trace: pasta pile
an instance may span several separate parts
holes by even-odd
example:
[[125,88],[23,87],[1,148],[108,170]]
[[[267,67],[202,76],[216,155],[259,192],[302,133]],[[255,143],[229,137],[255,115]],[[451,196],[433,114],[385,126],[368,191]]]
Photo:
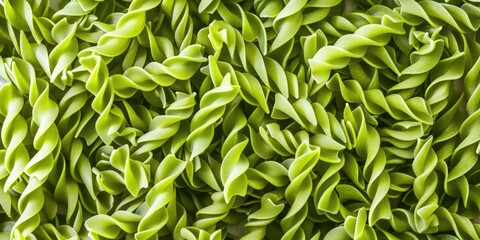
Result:
[[473,0],[345,0],[58,0],[0,0],[0,239],[211,239],[280,239],[284,240],[319,239],[480,239],[480,46],[480,2]]

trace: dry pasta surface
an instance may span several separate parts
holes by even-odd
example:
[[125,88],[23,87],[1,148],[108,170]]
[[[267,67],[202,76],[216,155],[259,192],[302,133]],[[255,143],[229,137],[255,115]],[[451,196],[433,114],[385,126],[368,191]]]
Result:
[[216,240],[230,239],[313,240],[480,239],[480,2],[475,0],[267,0],[0,0],[0,239],[50,240],[59,239],[125,239],[146,240],[161,239]]

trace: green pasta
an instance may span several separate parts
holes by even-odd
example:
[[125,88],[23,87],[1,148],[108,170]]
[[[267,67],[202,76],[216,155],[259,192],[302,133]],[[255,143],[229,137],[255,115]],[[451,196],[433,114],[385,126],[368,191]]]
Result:
[[0,0],[0,239],[50,240],[59,239],[186,239],[190,240],[253,239],[291,240],[316,239],[392,240],[403,239],[480,239],[480,2],[472,0],[289,0],[71,0]]

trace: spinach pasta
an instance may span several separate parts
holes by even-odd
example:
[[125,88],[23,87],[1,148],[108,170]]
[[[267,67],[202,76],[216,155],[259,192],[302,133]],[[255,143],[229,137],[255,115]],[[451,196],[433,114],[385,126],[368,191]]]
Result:
[[480,2],[472,0],[268,0],[0,0],[0,239],[186,239],[190,240],[253,239],[390,239],[480,239]]

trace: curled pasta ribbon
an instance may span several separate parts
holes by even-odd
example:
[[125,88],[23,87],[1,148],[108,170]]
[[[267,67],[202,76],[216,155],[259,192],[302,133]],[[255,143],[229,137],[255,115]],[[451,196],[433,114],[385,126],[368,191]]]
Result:
[[45,181],[49,174],[52,170],[60,153],[60,136],[55,122],[59,113],[59,107],[50,97],[48,84],[45,80],[37,79],[36,80],[32,80],[29,100],[32,105],[33,120],[31,128],[34,129],[34,134],[33,145],[37,152],[30,160],[25,167],[25,173],[31,177],[36,177],[41,182]]
[[356,149],[357,154],[363,159],[365,159],[365,165],[363,170],[363,174],[366,180],[368,181],[366,190],[368,195],[372,200],[368,215],[368,222],[371,227],[380,219],[391,219],[391,214],[390,203],[387,195],[390,184],[390,177],[386,169],[386,155],[384,151],[380,146],[380,142],[381,140],[378,132],[365,121],[366,116],[360,110],[361,116],[360,124],[358,125],[358,139]]
[[199,106],[200,110],[196,112],[191,121],[190,128],[191,133],[188,136],[186,140],[186,146],[191,153],[190,160],[203,153],[212,142],[215,128],[215,126],[225,113],[226,109],[226,105],[234,100],[239,91],[239,87],[231,84],[231,79],[230,74],[226,74],[221,84],[221,85],[209,91],[202,96]]
[[41,217],[40,213],[42,209],[45,202],[45,198],[44,193],[42,189],[42,183],[35,177],[30,177],[19,198],[17,208],[20,215],[13,226],[10,237],[12,239],[23,239],[31,235],[34,230],[40,225],[41,221]]
[[437,66],[432,69],[430,76],[432,83],[428,87],[425,92],[425,97],[431,109],[433,115],[437,115],[448,106],[449,101],[448,97],[452,92],[453,90],[450,83],[460,78],[464,74],[465,68],[465,54],[461,52],[455,52],[452,56],[441,60],[438,62]]
[[113,151],[110,157],[110,162],[115,168],[123,173],[123,182],[125,182],[126,189],[136,198],[142,188],[147,188],[149,184],[150,180],[150,167],[144,163],[137,160],[132,159],[130,156],[129,146],[125,145]]
[[100,115],[96,121],[95,126],[99,137],[109,145],[115,138],[123,124],[124,118],[120,110],[113,105],[114,97],[114,90],[108,76],[108,70],[105,63],[100,56],[94,54],[92,51],[90,56],[88,51],[85,51],[83,56],[80,57],[80,63],[91,73],[86,83],[86,87],[88,91],[95,95],[91,106]]
[[445,42],[441,39],[434,39],[438,33],[438,29],[430,39],[428,33],[418,32],[413,33],[424,45],[414,52],[410,53],[410,60],[411,64],[401,71],[398,80],[400,82],[388,89],[388,94],[394,93],[398,93],[405,98],[410,98],[415,94],[415,89],[426,81],[429,73],[438,63],[444,51]]
[[[316,184],[313,194],[313,200],[316,212],[320,215],[325,215],[333,221],[338,221],[335,216],[343,210],[341,207],[338,193],[336,192],[336,188],[340,181],[340,174],[338,173],[342,168],[345,163],[344,158],[340,154],[338,162],[331,163],[327,163],[321,162],[323,166],[320,171],[321,177]],[[322,138],[318,138],[311,142],[318,146]],[[323,151],[322,147],[320,150]]]
[[[80,193],[81,189],[78,184],[69,177],[68,177],[66,162],[64,158],[60,158],[57,162],[56,167],[52,172],[51,175],[58,176],[53,195],[59,204],[57,204],[66,207],[57,212],[57,218],[63,219],[65,215],[65,221],[68,225],[59,229],[53,228],[56,226],[45,226],[45,229],[42,224],[37,230],[42,232],[34,234],[42,234],[45,236],[63,234],[65,229],[66,233],[73,231],[73,233],[80,231],[84,220],[83,217],[83,209],[81,205]],[[90,169],[82,169],[85,170],[91,171]],[[45,205],[49,204],[47,201]]]
[[433,213],[438,209],[438,196],[435,191],[438,183],[438,177],[434,170],[437,164],[437,157],[434,150],[432,148],[432,139],[431,137],[426,140],[419,140],[415,150],[416,156],[412,164],[412,167],[416,177],[413,183],[413,191],[418,200],[418,202],[415,207],[415,231],[421,233],[432,231],[435,231],[436,225],[438,225],[438,218]]
[[[187,162],[177,159],[174,155],[170,154],[163,159],[157,169],[155,176],[153,188],[149,189],[145,199],[146,210],[141,219],[136,230],[135,237],[137,239],[143,239],[156,238],[158,233],[166,224],[168,220],[168,211],[166,207],[173,198],[174,200],[175,188],[173,184],[175,180],[184,170]],[[158,216],[163,216],[159,220]]]
[[52,30],[53,36],[56,42],[58,43],[54,49],[50,52],[48,65],[49,65],[51,69],[51,74],[49,70],[46,74],[49,74],[50,80],[54,84],[61,89],[65,89],[66,86],[71,86],[73,80],[69,69],[77,57],[75,53],[78,52],[78,42],[76,36],[77,24],[70,25],[65,19],[55,25]]
[[220,170],[220,175],[222,183],[224,187],[223,191],[226,203],[228,203],[236,196],[246,196],[248,185],[248,179],[246,173],[249,167],[249,161],[243,152],[249,142],[247,137],[243,133],[239,132],[247,126],[247,120],[243,111],[239,108],[240,98],[236,99],[227,108],[222,126],[223,132],[227,135],[223,143],[221,154],[223,159]]
[[144,68],[133,66],[127,69],[121,74],[115,74],[109,77],[109,81],[114,82],[113,86],[115,94],[123,98],[128,98],[133,96],[136,92],[138,90],[145,92],[152,91],[159,86],[169,86],[173,84],[178,80],[187,80],[191,78],[199,68],[202,62],[207,61],[202,55],[202,46],[198,45],[190,45],[183,50],[179,55],[170,57],[161,63],[153,62],[150,63]]
[[437,27],[447,25],[451,26],[463,33],[477,31],[480,26],[480,22],[478,18],[480,15],[479,9],[470,3],[464,3],[461,7],[450,4],[441,3],[426,0],[417,2],[412,0],[400,0],[399,3],[400,6],[399,11],[408,24],[414,26],[419,25],[423,22],[426,22],[432,26]]
[[45,40],[47,42],[51,44],[55,43],[50,32],[53,24],[46,16],[48,11],[49,5],[47,2],[38,1],[34,1],[32,5],[27,1],[23,0],[17,1],[6,0],[2,5],[4,10],[4,13],[9,25],[10,25],[17,29],[22,31],[26,31],[30,32],[34,39],[36,43],[40,43]]
[[10,101],[1,101],[1,114],[5,117],[1,127],[1,137],[2,145],[6,148],[2,156],[2,160],[4,167],[8,174],[3,174],[2,178],[6,177],[2,191],[7,192],[17,181],[22,175],[30,159],[30,155],[24,143],[23,143],[28,134],[28,126],[27,122],[21,114],[22,108],[23,110],[24,100],[22,94],[12,83],[4,84],[0,89],[0,94]]
[[365,208],[360,208],[358,211],[356,216],[348,216],[345,220],[345,232],[353,239],[378,239],[375,231],[371,226],[367,225],[367,212]]
[[76,231],[71,227],[67,225],[54,226],[54,225],[49,223],[47,224],[42,224],[35,232],[35,236],[38,238],[36,239],[40,238],[48,240],[61,239],[66,239],[77,238],[79,237]]
[[288,176],[291,182],[287,187],[285,191],[285,198],[290,207],[285,217],[281,221],[282,230],[284,231],[284,235],[281,239],[301,239],[305,238],[305,233],[301,226],[308,214],[308,208],[307,201],[312,192],[313,186],[311,172],[319,159],[320,152],[320,148],[315,146],[309,145],[306,143],[302,143],[298,148],[294,159],[291,163],[288,169]]
[[[304,140],[308,142],[309,136],[306,131],[299,131],[294,134],[290,130],[286,129],[281,129],[277,123],[271,123],[259,128],[259,134],[264,143],[266,143],[263,145],[271,149],[271,151],[281,156],[290,156],[295,155],[296,150]],[[260,157],[263,154],[259,153]]]
[[[10,237],[23,238],[28,236],[39,226],[41,219],[38,213],[42,210],[44,202],[44,194],[42,186],[46,181],[54,166],[60,153],[60,139],[57,127],[54,123],[57,117],[59,109],[55,102],[49,97],[49,84],[44,80],[36,78],[30,65],[22,61],[17,61],[14,59],[11,63],[11,68],[6,71],[10,74],[12,83],[1,86],[6,96],[10,97],[12,105],[2,107],[2,111],[6,116],[4,124],[2,127],[2,140],[7,146],[5,154],[5,166],[10,175],[7,179],[4,186],[4,191],[6,191],[14,185],[18,186],[20,195],[17,208],[20,215],[14,226]],[[29,101],[32,108],[32,120],[29,128],[24,118],[14,118],[23,108],[23,99],[21,92],[29,92]],[[28,129],[31,130],[34,152],[31,158],[29,152],[22,143],[26,137]],[[24,172],[28,181],[21,186],[17,185],[17,180],[20,180]],[[7,132],[16,129],[12,124],[11,120],[16,120],[15,125],[24,129],[22,130],[17,130],[11,133]],[[31,78],[29,87],[29,80],[22,74],[29,74]],[[22,68],[27,71],[23,73],[17,71]],[[8,139],[10,134],[15,139]],[[4,129],[11,126],[10,130]],[[19,87],[19,92],[15,85]],[[14,113],[13,117],[10,112]]]
[[[139,156],[145,153],[147,153],[162,146],[162,145],[176,134],[177,134],[181,125],[181,122],[191,117],[196,103],[195,100],[195,93],[189,94],[181,93],[177,93],[176,101],[171,104],[165,111],[165,115],[160,115],[152,119],[149,125],[149,131],[138,138],[138,146],[133,149],[135,149],[133,154]],[[182,145],[175,147],[171,150],[177,150]]]
[[228,51],[230,59],[223,60],[235,66],[239,65],[243,66],[247,73],[259,78],[261,82],[269,89],[274,92],[281,92],[287,99],[290,95],[297,98],[302,94],[306,95],[307,89],[307,83],[301,81],[292,73],[283,69],[281,64],[271,57],[263,56],[258,48],[253,44],[249,42],[245,42],[242,37],[240,32],[227,23],[222,21],[214,21],[208,28],[208,41],[201,37],[198,42],[212,47],[215,53],[212,57],[222,60],[219,55],[224,47]]
[[193,21],[190,15],[190,6],[186,0],[176,1],[170,0],[162,1],[160,6],[163,11],[170,19],[170,27],[174,32],[174,36],[175,42],[180,51],[190,46],[192,42],[194,34],[193,31]]
[[391,115],[394,119],[401,120],[414,120],[424,124],[432,125],[433,121],[431,110],[427,103],[423,98],[415,97],[405,100],[399,94],[393,94],[385,96],[379,89],[369,89],[364,91],[358,82],[353,80],[349,80],[343,81],[338,75],[334,75],[327,83],[328,88],[335,91],[339,91],[345,100],[350,103],[362,103],[366,110],[373,115],[378,115],[386,112]]
[[[100,37],[97,44],[94,48],[100,55],[108,57],[114,57],[120,55],[127,49],[131,39],[137,37],[142,31],[146,23],[146,12],[158,6],[162,2],[159,0],[154,0],[144,1],[134,0],[129,6],[128,11],[122,16],[120,18],[116,24],[115,30],[108,32]],[[135,26],[143,26],[141,27],[133,27]]]
[[388,15],[384,15],[380,24],[369,24],[361,27],[353,34],[345,35],[338,39],[333,46],[327,46],[319,50],[312,59],[308,61],[312,70],[312,77],[315,82],[321,86],[325,84],[330,77],[332,71],[346,67],[350,61],[351,58],[360,58],[364,56],[368,48],[365,46],[385,46],[390,40],[391,36],[395,35],[404,34],[403,24],[401,19],[395,19]]
[[126,237],[126,234],[131,235],[136,232],[138,224],[142,218],[141,216],[134,213],[123,211],[118,211],[110,216],[101,214],[94,216],[86,220],[85,225],[88,232],[88,236],[93,239],[117,239],[122,237]]
[[[478,78],[480,70],[480,61],[477,60],[474,65],[466,75],[464,80],[466,96],[469,96],[466,105],[466,112],[467,116],[460,126],[459,131],[460,142],[456,144],[452,154],[451,159],[447,166],[443,166],[442,170],[445,174],[447,184],[446,185],[446,192],[450,195],[460,197],[463,199],[464,204],[467,204],[470,194],[469,180],[466,175],[470,173],[474,168],[477,159],[480,152],[480,137],[474,130],[478,125],[480,121],[480,106],[478,102],[480,98],[480,88],[478,85]],[[475,192],[477,191],[473,188]]]
[[241,238],[245,240],[254,238],[257,239],[261,239],[265,237],[267,233],[267,226],[270,224],[281,214],[285,207],[285,204],[280,201],[283,197],[282,193],[278,191],[274,191],[263,195],[261,199],[261,207],[257,210],[249,215],[245,227],[248,233]]
[[214,232],[211,234],[204,230],[199,228],[191,227],[181,228],[180,233],[182,238],[188,240],[218,240],[222,239],[222,231],[218,230]]
[[226,202],[224,196],[223,192],[214,192],[211,196],[212,202],[211,204],[200,209],[196,213],[196,220],[193,224],[193,226],[198,228],[203,229],[209,232],[213,232],[215,228],[217,230],[216,224],[223,220],[227,216],[234,205],[234,201]]

